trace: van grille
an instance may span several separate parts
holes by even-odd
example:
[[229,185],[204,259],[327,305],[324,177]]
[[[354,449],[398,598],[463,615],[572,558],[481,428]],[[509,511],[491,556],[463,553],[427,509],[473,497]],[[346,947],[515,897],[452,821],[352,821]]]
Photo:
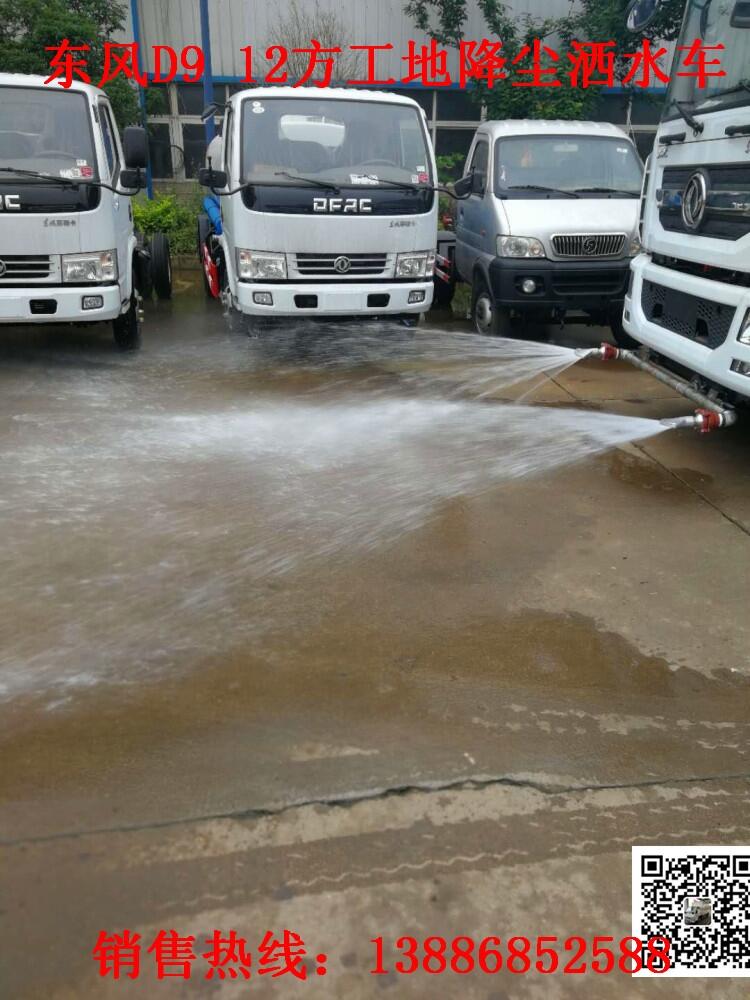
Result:
[[625,234],[567,234],[552,236],[552,242],[555,253],[560,257],[590,258],[613,257],[620,256],[624,250]]
[[0,282],[13,282],[33,280],[44,280],[49,278],[53,269],[52,259],[46,255],[0,255]]
[[355,278],[363,276],[382,275],[389,263],[388,255],[384,253],[297,253],[293,259],[293,266],[299,276],[306,277],[318,277]]

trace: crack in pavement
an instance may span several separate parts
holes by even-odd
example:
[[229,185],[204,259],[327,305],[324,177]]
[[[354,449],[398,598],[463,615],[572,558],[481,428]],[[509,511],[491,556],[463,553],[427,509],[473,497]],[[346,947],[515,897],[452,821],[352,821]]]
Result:
[[385,800],[414,793],[432,793],[459,789],[476,790],[503,786],[528,790],[551,796],[613,790],[633,790],[665,786],[688,785],[726,781],[750,781],[750,772],[742,772],[688,777],[667,777],[628,782],[618,782],[594,784],[557,785],[504,775],[464,777],[441,781],[411,783],[305,800],[299,800],[275,807],[264,807],[189,816],[147,823],[96,828],[78,831],[64,831],[43,836],[11,839],[0,838],[0,846],[11,847],[78,839],[91,836],[147,831],[221,820],[245,821],[280,816],[306,807],[349,808],[363,802]]

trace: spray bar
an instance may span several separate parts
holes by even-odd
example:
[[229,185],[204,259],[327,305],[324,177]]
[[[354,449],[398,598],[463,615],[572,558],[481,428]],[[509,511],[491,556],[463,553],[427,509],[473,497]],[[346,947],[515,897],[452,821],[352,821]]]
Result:
[[735,409],[729,406],[722,406],[706,394],[701,392],[688,382],[656,365],[645,357],[638,351],[619,348],[603,342],[600,348],[577,351],[580,357],[596,357],[604,361],[621,359],[646,372],[681,395],[700,405],[693,415],[674,418],[665,418],[660,422],[672,428],[693,427],[703,434],[736,423],[737,415]]

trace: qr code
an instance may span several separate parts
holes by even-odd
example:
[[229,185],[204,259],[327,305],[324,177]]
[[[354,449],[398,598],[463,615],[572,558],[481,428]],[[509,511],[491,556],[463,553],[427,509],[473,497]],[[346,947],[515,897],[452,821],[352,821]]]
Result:
[[[750,847],[693,846],[689,847],[643,846],[632,848],[632,934],[644,942],[644,969],[635,975],[657,975],[678,977],[719,976],[750,977]],[[669,967],[665,972],[658,959],[651,958],[652,971],[646,967],[647,941],[656,936],[669,939]]]

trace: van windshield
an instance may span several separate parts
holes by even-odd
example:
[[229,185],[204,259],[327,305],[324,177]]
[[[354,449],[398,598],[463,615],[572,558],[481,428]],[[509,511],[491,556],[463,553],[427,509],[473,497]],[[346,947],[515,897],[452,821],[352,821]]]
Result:
[[640,197],[642,165],[633,144],[625,138],[575,135],[525,135],[498,139],[495,144],[494,167],[494,186],[496,195],[503,198],[562,197],[571,192],[589,193],[592,197],[614,191],[624,197]]
[[329,184],[374,186],[381,182],[427,185],[433,184],[427,145],[427,136],[417,108],[394,103],[304,98],[265,98],[261,100],[244,100],[242,105],[241,176],[243,184],[256,182],[294,184],[288,175],[299,175]]
[[4,167],[38,171],[64,177],[93,179],[97,175],[92,132],[87,99],[83,93],[57,89],[9,86],[3,87],[0,105],[0,161]]

